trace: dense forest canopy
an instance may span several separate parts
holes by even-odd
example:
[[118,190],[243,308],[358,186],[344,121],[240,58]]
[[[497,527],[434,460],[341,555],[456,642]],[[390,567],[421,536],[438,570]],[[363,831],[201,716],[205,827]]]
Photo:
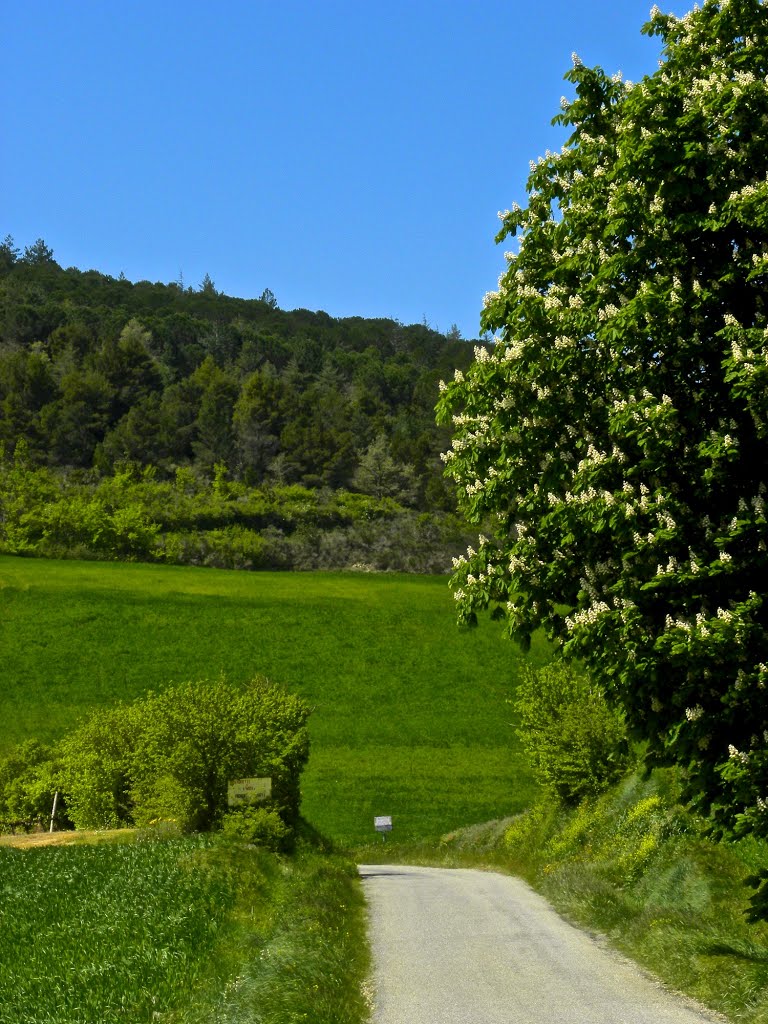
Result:
[[298,484],[311,488],[350,489],[425,510],[451,510],[454,497],[443,481],[438,453],[446,447],[447,434],[433,422],[438,380],[472,361],[472,349],[453,328],[446,336],[424,324],[405,326],[391,319],[334,318],[321,311],[282,311],[268,288],[259,299],[238,299],[219,293],[208,274],[197,288],[111,277],[94,270],[62,269],[42,238],[21,251],[9,235],[0,246],[0,440],[11,455],[19,438],[24,438],[33,463],[105,476],[127,463],[156,466],[160,478],[171,478],[181,466],[210,479],[216,465],[224,466],[230,479],[252,486]]

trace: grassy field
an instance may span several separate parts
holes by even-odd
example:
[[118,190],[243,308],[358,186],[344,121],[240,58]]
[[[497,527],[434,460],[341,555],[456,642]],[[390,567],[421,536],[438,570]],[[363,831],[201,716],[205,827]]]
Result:
[[11,1024],[81,1021],[151,1020],[154,1009],[165,1011],[180,991],[195,985],[234,896],[231,880],[225,874],[204,870],[203,841],[198,837],[175,843],[105,844],[24,851],[1,849],[0,866],[3,881],[2,926],[0,937],[0,1022]]
[[[490,623],[468,632],[454,626],[452,600],[444,579],[367,574],[260,574],[117,563],[61,562],[0,557],[0,648],[3,654],[0,694],[0,752],[25,739],[56,740],[92,708],[188,679],[212,678],[223,672],[235,682],[261,673],[306,697],[314,708],[310,723],[312,753],[303,780],[303,814],[314,827],[339,844],[359,848],[375,840],[373,815],[393,815],[393,841],[430,841],[451,828],[514,812],[528,804],[535,791],[516,744],[508,701],[524,663],[547,660],[543,643],[526,659]],[[128,834],[96,847],[0,848],[4,895],[0,958],[0,1024],[59,1024],[162,1019],[174,1024],[316,1021],[320,1024],[358,1024],[367,1016],[365,915],[352,861],[305,842],[291,859],[190,839],[138,844]]]
[[221,1024],[282,1024],[289,1020],[311,1020],[320,1024],[359,1024],[368,1011],[363,985],[368,964],[363,903],[352,864],[303,844],[289,863],[262,851],[196,837],[138,842],[126,831],[118,841],[22,850],[0,847],[0,876],[2,880],[2,927],[0,931],[0,1024],[116,1024],[120,1021],[198,1024],[214,1020]]
[[64,734],[92,706],[130,698],[173,681],[214,677],[221,672],[236,681],[261,673],[308,698],[314,709],[311,720],[312,754],[303,782],[303,814],[328,837],[351,846],[374,840],[373,815],[392,814],[395,840],[429,839],[454,828],[517,811],[530,803],[534,789],[515,741],[511,711],[506,702],[525,662],[542,663],[549,654],[540,640],[526,658],[489,622],[470,632],[455,627],[450,593],[444,579],[393,575],[252,573],[132,564],[30,560],[0,556],[0,645],[3,652],[0,751],[25,738],[54,739]]

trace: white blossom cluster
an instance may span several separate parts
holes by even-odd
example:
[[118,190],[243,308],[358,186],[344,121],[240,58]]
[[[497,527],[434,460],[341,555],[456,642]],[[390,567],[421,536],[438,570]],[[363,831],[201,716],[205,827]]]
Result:
[[[760,53],[732,71],[722,53],[698,60],[708,42],[706,24],[695,12],[679,20],[654,9],[671,42],[657,80],[627,86],[618,76],[602,81],[618,107],[631,90],[631,116],[579,122],[583,97],[562,105],[575,130],[571,144],[532,163],[527,207],[501,212],[503,234],[516,236],[516,251],[505,252],[506,269],[485,304],[482,324],[498,338],[493,348],[478,345],[470,371],[441,386],[441,405],[455,429],[451,449],[442,456],[470,521],[499,523],[495,540],[454,560],[454,592],[461,614],[495,603],[507,613],[509,632],[528,633],[542,622],[552,625],[569,652],[599,660],[603,638],[610,637],[625,677],[644,687],[641,665],[661,657],[684,688],[689,685],[680,664],[706,665],[715,647],[744,668],[720,684],[742,707],[752,686],[768,687],[768,673],[741,657],[743,640],[759,620],[757,600],[743,594],[743,579],[768,546],[765,487],[753,477],[742,485],[733,474],[748,452],[759,467],[752,424],[768,426],[768,314],[747,314],[748,304],[729,303],[675,221],[682,203],[653,175],[645,175],[643,160],[679,153],[678,122],[683,139],[695,112],[700,161],[677,181],[692,208],[700,192],[699,230],[743,235],[768,204],[768,177],[744,158],[744,140],[734,136],[729,110],[763,104],[768,131],[768,84],[755,70]],[[680,735],[698,751],[713,750],[718,703],[702,690],[684,689],[678,705],[648,693],[642,710],[692,725]],[[733,244],[732,270],[768,292],[768,245]],[[718,418],[709,401],[712,379],[721,389],[726,372],[740,409]],[[733,770],[754,770],[741,739],[734,735]]]
[[746,752],[740,751],[733,745],[729,743],[728,749],[729,759],[738,761],[742,764],[746,765],[749,761],[749,754]]

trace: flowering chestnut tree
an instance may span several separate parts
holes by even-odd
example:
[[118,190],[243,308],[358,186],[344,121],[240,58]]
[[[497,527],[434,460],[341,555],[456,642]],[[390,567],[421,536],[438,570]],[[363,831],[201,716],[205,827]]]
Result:
[[496,336],[494,345],[478,347],[471,369],[442,385],[438,416],[455,427],[452,448],[443,457],[465,514],[489,534],[454,563],[452,582],[460,619],[468,623],[489,606],[519,641],[543,626],[567,656],[581,659],[624,709],[630,725],[664,760],[684,766],[691,796],[725,833],[768,833],[768,530],[766,515],[768,464],[768,1],[708,0],[681,19],[654,9],[643,31],[664,43],[659,69],[635,85],[574,60],[566,78],[576,89],[554,122],[571,127],[568,143],[531,165],[526,207],[502,212],[498,241],[518,236],[497,290],[486,295],[481,325]]

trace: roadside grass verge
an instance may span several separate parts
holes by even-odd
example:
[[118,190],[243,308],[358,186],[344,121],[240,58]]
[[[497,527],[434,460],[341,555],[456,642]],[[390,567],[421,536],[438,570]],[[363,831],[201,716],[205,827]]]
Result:
[[302,813],[320,832],[339,844],[353,845],[373,837],[373,815],[391,814],[401,839],[437,838],[451,828],[522,810],[537,792],[519,752],[511,707],[507,703],[524,665],[547,662],[550,652],[540,636],[527,657],[502,637],[497,623],[483,622],[473,631],[455,626],[452,598],[444,578],[388,574],[243,572],[141,564],[35,560],[0,556],[0,640],[3,652],[3,684],[0,694],[0,753],[22,740],[56,741],[93,708],[163,688],[170,683],[226,675],[237,683],[260,673],[307,699],[313,709],[309,724],[312,752],[302,779]]
[[[361,1024],[368,1019],[370,1007],[367,992],[369,966],[365,906],[354,863],[346,857],[314,845],[302,844],[291,858],[270,858],[270,871],[253,871],[253,851],[244,848],[228,850],[228,857],[244,861],[236,906],[212,962],[213,970],[206,986],[201,987],[188,1007],[168,1016],[170,1024],[207,1024],[213,1019],[219,1024],[284,1024],[288,1022],[315,1024]],[[260,903],[267,911],[258,912]]]
[[306,840],[291,859],[203,837],[138,842],[127,832],[123,841],[20,849],[0,848],[0,874],[3,892],[0,937],[0,1021],[4,1024],[104,1024],[125,1020],[193,1024],[214,1019],[221,1024],[275,1024],[303,1020],[326,1024],[360,1024],[368,1014],[363,985],[367,969],[364,912],[353,863]]
[[675,989],[681,991],[740,1024],[768,1024],[768,923],[747,924],[744,913],[751,890],[744,886],[743,878],[768,862],[768,844],[751,839],[733,843],[715,843],[705,836],[702,823],[679,805],[679,787],[673,770],[657,770],[648,777],[633,773],[601,797],[584,801],[572,810],[541,799],[522,815],[453,832],[439,844],[387,849],[385,858],[455,866],[485,866],[521,875],[572,922],[606,935],[613,945]]

